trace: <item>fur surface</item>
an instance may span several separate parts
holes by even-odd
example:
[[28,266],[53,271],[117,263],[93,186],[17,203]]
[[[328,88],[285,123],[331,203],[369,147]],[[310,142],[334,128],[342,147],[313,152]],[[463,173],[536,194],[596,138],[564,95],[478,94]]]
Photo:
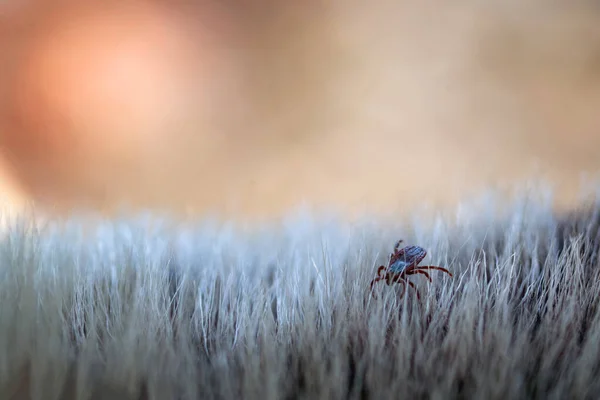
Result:
[[[350,224],[336,219],[299,213],[275,225],[249,230],[209,221],[183,225],[152,217],[107,220],[79,217],[37,225],[26,219],[13,221],[0,242],[0,399],[291,399],[396,398],[579,399],[592,398],[600,391],[600,335],[599,202],[568,215],[554,215],[548,200],[516,199],[506,208],[491,197],[465,206],[453,216],[393,223],[370,220]],[[422,277],[411,277],[422,293],[422,306],[410,294],[399,300],[395,288],[381,284],[377,301],[369,297],[368,286],[377,266],[387,261],[392,245],[400,238],[429,250],[425,262],[446,267],[454,273],[454,279],[437,273],[431,285]]]

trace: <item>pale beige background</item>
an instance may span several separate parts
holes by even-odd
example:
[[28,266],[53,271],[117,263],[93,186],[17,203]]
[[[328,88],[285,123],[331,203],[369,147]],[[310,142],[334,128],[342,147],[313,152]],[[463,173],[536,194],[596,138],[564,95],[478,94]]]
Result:
[[4,154],[6,194],[17,205],[30,198],[46,208],[94,207],[109,210],[124,203],[190,212],[218,211],[230,216],[275,215],[301,202],[348,211],[409,210],[423,202],[446,207],[489,186],[508,185],[530,176],[549,178],[559,185],[559,199],[570,201],[583,171],[595,174],[600,164],[600,5],[590,1],[523,2],[466,0],[458,2],[428,1],[274,1],[180,2],[53,2],[33,1],[4,4],[0,29],[0,143]]

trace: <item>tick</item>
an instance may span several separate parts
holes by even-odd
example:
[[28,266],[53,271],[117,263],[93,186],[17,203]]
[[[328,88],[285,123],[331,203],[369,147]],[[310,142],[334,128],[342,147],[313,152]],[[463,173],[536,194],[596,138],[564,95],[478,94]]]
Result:
[[373,294],[373,285],[379,281],[384,280],[390,286],[395,283],[400,283],[403,287],[401,298],[406,290],[406,284],[412,287],[415,291],[418,299],[420,300],[419,292],[413,283],[407,280],[408,275],[422,274],[432,283],[432,279],[428,270],[438,270],[446,273],[452,277],[453,275],[447,269],[437,266],[417,266],[424,259],[427,254],[426,250],[422,247],[413,245],[399,248],[403,240],[399,240],[394,247],[394,252],[390,255],[390,259],[387,267],[383,265],[378,268],[376,277],[370,282],[370,289]]

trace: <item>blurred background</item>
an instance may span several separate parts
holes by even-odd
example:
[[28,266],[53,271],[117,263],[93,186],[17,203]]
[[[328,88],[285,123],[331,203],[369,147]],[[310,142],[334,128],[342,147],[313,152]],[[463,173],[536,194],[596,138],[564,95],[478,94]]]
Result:
[[595,176],[600,162],[600,6],[594,1],[486,1],[464,0],[455,2],[312,0],[145,1],[139,0],[5,0],[0,6],[0,197],[14,210],[31,201],[48,212],[67,213],[73,209],[90,208],[108,213],[123,207],[165,210],[185,214],[219,213],[227,217],[272,217],[300,204],[333,208],[345,212],[406,212],[422,204],[445,208],[488,187],[506,188],[527,178],[548,179],[558,187],[558,202],[567,205],[573,201],[582,172]]

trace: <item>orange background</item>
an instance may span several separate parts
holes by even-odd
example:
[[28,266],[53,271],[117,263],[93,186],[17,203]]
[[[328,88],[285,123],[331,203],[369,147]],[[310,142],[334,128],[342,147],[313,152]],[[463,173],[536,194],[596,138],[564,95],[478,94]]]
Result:
[[0,135],[4,196],[17,208],[29,198],[45,208],[66,211],[81,206],[109,211],[124,205],[200,213],[218,211],[227,216],[273,216],[303,202],[345,211],[405,211],[424,202],[446,207],[487,187],[508,186],[527,177],[544,177],[557,184],[559,201],[571,202],[582,172],[594,174],[600,163],[600,8],[592,2],[517,2],[431,1],[282,1],[180,2],[60,0],[56,1],[4,2],[0,14]]

